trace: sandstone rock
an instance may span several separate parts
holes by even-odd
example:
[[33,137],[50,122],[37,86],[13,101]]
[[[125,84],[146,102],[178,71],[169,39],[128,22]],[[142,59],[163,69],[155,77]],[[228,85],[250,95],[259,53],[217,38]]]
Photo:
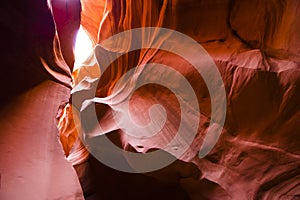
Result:
[[[245,0],[241,1],[231,0],[149,0],[69,1],[50,1],[48,10],[46,0],[39,3],[29,0],[24,2],[4,2],[1,8],[1,33],[5,39],[0,40],[5,50],[1,54],[3,69],[1,88],[1,105],[5,105],[14,97],[47,79],[51,79],[70,88],[71,72],[74,59],[72,51],[75,35],[80,23],[87,32],[96,48],[96,52],[82,67],[73,73],[73,97],[77,94],[82,95],[78,103],[71,98],[59,123],[60,139],[65,154],[74,165],[86,199],[238,199],[298,199],[300,195],[300,156],[299,139],[300,109],[299,104],[300,96],[300,45],[299,0]],[[161,103],[169,117],[159,134],[144,140],[131,134],[132,128],[124,123],[121,129],[112,120],[114,111],[122,111],[123,107],[113,107],[105,97],[111,98],[114,87],[123,74],[139,64],[153,63],[164,64],[177,71],[187,79],[195,92],[198,102],[191,104],[200,106],[200,119],[199,128],[194,140],[182,156],[175,153],[181,146],[173,146],[169,149],[163,149],[174,137],[180,123],[180,107],[175,95],[166,88],[155,85],[139,88],[130,99],[132,119],[144,126],[151,121],[148,111],[152,104]],[[190,37],[202,45],[217,66],[223,80],[227,98],[227,107],[226,120],[221,135],[213,149],[203,158],[199,158],[198,153],[203,142],[211,143],[214,138],[204,139],[212,116],[212,100],[205,81],[187,61],[169,52],[155,49],[141,49],[126,54],[113,63],[107,71],[99,70],[97,63],[109,58],[97,44],[114,35],[130,29],[149,26],[167,28],[176,30]],[[29,194],[34,188],[29,184],[20,190],[12,188],[26,183],[40,183],[34,178],[34,172],[41,174],[41,168],[46,163],[50,171],[55,169],[61,181],[64,173],[68,185],[73,179],[73,175],[59,154],[54,156],[52,150],[58,154],[58,146],[49,135],[53,130],[46,131],[43,142],[35,145],[61,164],[55,165],[48,160],[27,152],[37,143],[37,135],[30,135],[34,142],[26,140],[20,141],[21,135],[29,134],[28,128],[34,116],[45,117],[40,110],[49,107],[51,114],[46,117],[53,118],[61,102],[60,95],[63,87],[47,81],[55,95],[51,97],[51,106],[43,105],[39,106],[35,99],[46,98],[44,84],[38,86],[41,96],[33,92],[27,103],[25,97],[13,102],[20,104],[16,112],[20,114],[19,126],[25,126],[24,131],[16,125],[16,130],[9,125],[14,118],[12,113],[6,110],[8,118],[1,121],[2,132],[8,131],[8,136],[1,134],[9,143],[2,142],[3,149],[13,148],[10,152],[1,151],[1,174],[10,174],[11,182],[7,183],[3,177],[1,186],[10,186],[4,190],[11,192],[8,196],[13,199],[12,191],[19,191],[20,196]],[[102,124],[106,129],[93,135],[95,145],[106,137],[120,148],[129,152],[147,153],[162,149],[168,157],[177,159],[174,163],[154,172],[138,174],[130,174],[107,167],[84,149],[79,139],[82,133],[78,121],[72,122],[85,98],[92,98],[88,91],[100,74],[102,75],[95,94],[101,104],[96,104],[97,122],[93,125]],[[64,194],[50,179],[41,181],[40,188],[51,191],[36,198],[83,198],[78,192],[78,185],[71,185]],[[104,146],[96,146],[109,157],[117,156],[132,169],[138,166],[127,155],[116,155]],[[124,42],[119,42],[113,51],[121,47],[128,48],[138,37],[130,37]],[[192,108],[184,120],[186,124],[193,124],[195,112]],[[51,127],[45,122],[39,127],[32,125],[32,132],[41,131],[41,127]],[[168,77],[168,73],[158,70],[155,77]],[[220,118],[213,118],[214,128],[220,127]],[[26,162],[45,161],[36,168]],[[155,41],[168,42],[169,37],[161,37]],[[180,85],[174,77],[169,81],[174,85]],[[39,145],[46,143],[55,146],[43,148]],[[19,163],[24,164],[24,173],[20,172]],[[181,136],[178,142],[185,143],[185,137]],[[155,123],[159,124],[162,118],[156,117]],[[25,156],[17,160],[18,156],[23,152]],[[30,147],[20,148],[30,143]],[[66,171],[59,171],[56,166]],[[13,110],[14,106],[5,108]],[[163,116],[164,112],[156,114]],[[8,159],[11,153],[14,157]],[[121,96],[126,97],[125,91]],[[23,99],[25,103],[19,103]]]

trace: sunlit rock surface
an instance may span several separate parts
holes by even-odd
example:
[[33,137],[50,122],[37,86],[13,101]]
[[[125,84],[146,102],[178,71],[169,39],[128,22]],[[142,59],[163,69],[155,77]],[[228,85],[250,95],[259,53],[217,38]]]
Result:
[[[173,164],[156,172],[141,174],[130,174],[111,169],[95,159],[86,152],[79,140],[73,119],[73,110],[67,107],[59,125],[62,150],[74,165],[86,199],[257,199],[300,199],[300,103],[300,2],[296,0],[274,0],[264,1],[210,0],[122,0],[94,1],[82,0],[81,24],[92,40],[95,46],[113,35],[133,28],[153,26],[174,29],[189,36],[203,46],[215,63],[223,79],[227,97],[227,115],[222,135],[211,152],[201,159],[197,155],[208,126],[211,115],[211,102],[205,83],[183,59],[164,51],[142,50],[129,53],[118,60],[105,72],[99,70],[96,61],[101,61],[101,54],[92,56],[81,68],[73,73],[73,87],[86,77],[96,78],[102,73],[104,78],[100,81],[96,95],[100,97],[109,96],[116,81],[128,70],[139,63],[160,63],[169,66],[183,74],[190,82],[196,92],[200,108],[201,120],[199,133],[190,149]],[[55,37],[55,25],[49,14],[44,18],[39,18],[22,8],[23,4],[16,8],[8,3],[3,6],[1,28],[5,30],[4,35],[11,40],[2,40],[4,46],[10,49],[2,54],[5,71],[1,84],[1,90],[11,92],[13,96],[49,78],[67,86],[71,75],[66,64],[72,68],[73,58],[71,51],[74,32],[79,24],[78,19],[79,9],[77,0],[77,6],[73,13],[61,6],[58,15],[53,11],[58,33]],[[96,106],[99,123],[112,130],[106,134],[117,146],[132,152],[145,152],[160,148],[174,136],[178,121],[179,106],[175,96],[167,89],[157,86],[142,88],[136,91],[131,99],[133,119],[143,124],[149,122],[148,109],[152,103],[161,103],[169,114],[168,129],[157,136],[146,141],[136,140],[123,130],[115,130],[115,125],[110,121],[113,108],[102,104]],[[76,197],[78,184],[77,189],[71,188],[59,197],[60,191],[49,189],[48,199],[66,199]],[[19,166],[17,158],[13,157],[9,162],[2,164],[8,154],[1,150],[1,173],[5,174],[14,163]],[[54,38],[59,41],[61,52],[54,60],[52,51]],[[12,174],[18,184],[34,175],[32,171],[23,179],[17,179],[18,175]],[[38,37],[30,26],[44,31],[43,37]],[[51,181],[40,182],[44,188],[54,188]],[[5,86],[9,82],[14,82],[12,91]],[[37,23],[36,19],[46,19],[50,23]],[[1,175],[1,187],[5,187],[5,176]],[[24,130],[18,129],[15,134],[29,134]],[[51,109],[56,113],[60,99]],[[17,146],[13,151],[15,155],[23,149]],[[2,128],[4,133],[13,135],[13,131],[4,132],[11,129]],[[73,181],[72,176],[67,176],[70,171],[66,172],[66,179]],[[58,6],[64,4],[57,0],[52,2]],[[25,72],[24,76],[18,75],[18,71]],[[64,21],[66,15],[73,19]],[[33,154],[28,160],[38,158]],[[48,159],[49,169],[54,169]],[[29,106],[36,111],[40,109],[34,106]],[[4,119],[2,127],[7,127],[4,122],[10,122]],[[7,103],[8,97],[0,100]],[[9,191],[16,185],[11,183]],[[44,136],[50,146],[50,139]],[[19,24],[13,28],[10,24]],[[71,193],[75,196],[63,196]],[[134,38],[126,42],[134,42]],[[43,63],[39,57],[45,58]],[[45,8],[46,2],[40,7]],[[38,10],[39,3],[34,8]],[[25,71],[24,63],[28,66]],[[33,127],[37,131],[41,128]],[[170,151],[170,155],[177,156]],[[20,117],[31,116],[26,114]]]
[[[193,153],[189,153],[190,157],[184,157],[184,160],[195,164],[203,175],[197,180],[193,178],[181,178],[175,182],[179,183],[189,194],[191,199],[200,199],[205,197],[209,199],[298,199],[300,191],[299,184],[300,167],[299,144],[299,101],[300,97],[299,84],[300,71],[299,60],[299,13],[296,9],[300,6],[298,1],[208,1],[192,1],[125,1],[110,1],[106,4],[105,17],[102,21],[98,36],[98,43],[115,34],[131,28],[157,26],[175,29],[191,37],[200,43],[208,52],[215,62],[223,78],[227,95],[227,116],[222,135],[214,149],[204,159],[200,159],[196,156],[197,150]],[[151,89],[147,88],[137,91],[132,100],[133,108],[131,113],[137,121],[144,121],[142,113],[148,110],[147,102],[160,102],[172,113],[172,101],[177,102],[168,92],[161,88]],[[151,58],[150,62],[162,63],[172,67],[184,74],[190,68],[182,60],[162,51],[157,51],[154,56],[149,53],[142,59]],[[135,140],[129,136],[121,136],[124,149],[128,144],[138,151],[142,152],[152,148],[159,148],[159,143],[172,132],[164,131],[164,136],[145,142]],[[191,81],[194,88],[198,89],[199,106],[204,117],[210,118],[210,102],[199,78],[197,83]],[[122,58],[120,64],[114,68],[115,79],[119,78],[120,68],[126,67],[128,63],[137,63],[143,54],[137,51],[131,58]],[[84,22],[86,30],[93,32],[87,18]],[[203,184],[212,189],[202,190]],[[195,80],[194,74],[185,76]],[[204,181],[208,180],[216,185],[210,185]],[[199,124],[205,130],[207,126]],[[106,96],[105,92],[97,95]],[[175,118],[171,123],[177,123]],[[107,86],[102,85],[104,91]]]

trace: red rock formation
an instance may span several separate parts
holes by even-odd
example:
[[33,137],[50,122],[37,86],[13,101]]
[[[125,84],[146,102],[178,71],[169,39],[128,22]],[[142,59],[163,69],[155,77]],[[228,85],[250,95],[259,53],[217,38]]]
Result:
[[[57,139],[58,132],[55,120],[59,107],[69,99],[71,76],[70,69],[66,64],[60,51],[53,17],[46,1],[22,1],[14,0],[2,2],[0,7],[1,47],[0,58],[1,62],[0,95],[0,150],[0,200],[17,199],[28,199],[32,200],[49,199],[83,199],[81,188],[74,169],[64,158],[63,152]],[[60,39],[63,45],[67,43]]]
[[[220,190],[223,198],[242,199],[294,199],[299,195],[298,179],[299,173],[299,144],[298,139],[299,125],[299,105],[295,102],[299,101],[299,59],[299,49],[297,45],[299,39],[296,35],[299,28],[297,21],[299,13],[294,9],[300,5],[295,1],[231,1],[226,1],[123,1],[109,1],[98,34],[100,42],[112,35],[131,28],[151,26],[160,26],[175,29],[191,37],[203,45],[218,66],[225,84],[228,100],[228,112],[224,129],[221,138],[211,153],[203,159],[194,156],[184,159],[197,165],[203,175],[198,181],[192,178],[180,179],[176,182],[188,191],[192,199],[198,199],[204,194],[209,199],[219,199],[219,192],[209,191],[204,191],[202,187],[207,179],[217,184],[215,191]],[[133,104],[137,108],[137,112],[131,111],[132,115],[141,120],[140,110],[145,109],[145,103],[153,98],[162,103],[164,97],[159,97],[166,92],[157,94],[157,87],[154,95],[149,88],[141,92],[135,93]],[[103,87],[102,92],[107,91],[107,84],[114,84],[123,72],[128,63],[137,63],[144,52],[136,52],[131,55],[134,60],[122,58],[110,72],[113,76],[99,88]],[[147,56],[151,56],[151,62],[161,63],[174,67],[174,60],[181,66],[175,69],[182,72],[189,67],[183,61],[167,53],[161,51],[154,54],[149,53],[141,59],[147,60]],[[209,105],[203,99],[203,89],[198,90],[200,107],[204,107],[203,116],[210,117],[210,111],[204,108]],[[138,151],[137,142],[128,137],[121,136],[123,140],[123,148],[129,144]],[[151,142],[142,143],[144,149],[159,148],[155,145],[160,139],[156,138]],[[201,85],[201,81],[197,83],[194,89]],[[170,101],[165,107],[170,110]],[[138,106],[142,98],[145,102]],[[148,97],[149,91],[154,97]],[[88,31],[91,27],[85,26]],[[173,134],[167,132],[163,134]]]
[[[242,1],[230,0],[219,1],[179,0],[126,0],[92,1],[82,0],[81,24],[88,33],[96,48],[96,54],[91,56],[81,68],[73,73],[74,96],[79,93],[80,101],[94,96],[81,90],[89,87],[93,79],[102,75],[95,94],[102,103],[95,106],[99,123],[104,127],[104,132],[95,134],[94,143],[101,142],[106,136],[117,146],[131,152],[149,152],[161,149],[173,138],[180,122],[179,100],[166,88],[157,86],[142,87],[134,93],[130,102],[132,118],[140,124],[149,123],[148,109],[153,103],[160,103],[165,107],[168,118],[162,132],[150,139],[144,140],[130,136],[130,125],[126,124],[120,129],[115,130],[116,126],[111,119],[117,108],[110,104],[103,97],[111,97],[115,85],[122,75],[137,64],[154,63],[164,64],[181,73],[191,84],[196,94],[200,111],[201,121],[195,140],[184,154],[179,156],[171,150],[165,149],[166,158],[175,156],[177,160],[170,165],[154,172],[135,174],[118,171],[106,166],[87,152],[78,137],[83,134],[76,118],[77,109],[67,106],[59,122],[60,138],[65,154],[74,165],[86,199],[270,199],[297,199],[300,195],[300,161],[299,134],[300,114],[299,99],[300,75],[299,12],[300,2],[296,0],[246,0]],[[3,5],[3,18],[1,28],[6,30],[3,34],[11,40],[3,41],[3,45],[9,49],[2,54],[4,64],[10,67],[4,70],[6,75],[0,85],[4,92],[18,93],[50,77],[58,82],[68,85],[70,74],[66,62],[71,69],[74,61],[72,49],[75,32],[79,24],[79,2],[63,1],[52,1],[52,10],[55,24],[45,2],[37,4],[16,3]],[[203,142],[210,142],[205,136],[212,116],[211,99],[204,81],[185,60],[171,53],[162,50],[146,49],[137,50],[126,54],[113,63],[106,71],[100,70],[97,65],[107,58],[105,49],[97,45],[111,36],[133,28],[150,26],[163,27],[176,30],[190,37],[203,46],[216,65],[222,77],[227,97],[227,114],[221,136],[212,150],[203,158],[199,158],[198,153]],[[114,154],[104,145],[97,148],[109,157],[117,157],[134,170],[136,166],[128,157]],[[136,41],[138,37],[133,37],[124,42],[120,41],[114,50]],[[193,125],[194,113],[190,112],[185,120]],[[17,83],[11,90],[3,86],[9,81]],[[76,6],[71,13],[64,5]],[[70,105],[82,106],[70,98]],[[169,38],[165,37],[157,40],[166,43]],[[169,74],[160,72],[157,76],[165,77]],[[214,119],[215,125],[221,123],[218,118]],[[26,72],[22,77],[15,72]],[[8,17],[10,12],[14,12],[14,17]],[[176,79],[169,80],[176,86]],[[34,8],[35,12],[30,12],[28,8]],[[19,22],[20,26],[11,26]],[[23,68],[25,63],[29,70]],[[123,92],[120,97],[127,95]],[[21,52],[28,52],[24,56]]]

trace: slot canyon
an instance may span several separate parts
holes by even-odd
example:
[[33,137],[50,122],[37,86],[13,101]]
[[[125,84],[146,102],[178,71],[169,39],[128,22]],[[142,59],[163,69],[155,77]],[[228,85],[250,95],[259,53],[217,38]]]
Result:
[[141,200],[300,200],[300,0],[38,0],[10,0],[1,2],[0,11],[1,47],[0,114],[0,200]]

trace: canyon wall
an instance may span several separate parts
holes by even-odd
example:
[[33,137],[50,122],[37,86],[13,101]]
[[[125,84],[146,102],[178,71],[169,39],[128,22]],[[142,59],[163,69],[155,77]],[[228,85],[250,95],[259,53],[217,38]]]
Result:
[[[144,199],[298,199],[300,195],[300,135],[300,89],[300,2],[296,0],[136,0],[102,0],[62,1],[58,0],[35,2],[31,0],[22,2],[15,0],[2,2],[1,11],[1,59],[3,68],[1,82],[1,162],[0,166],[1,180],[0,196],[7,199],[83,199]],[[146,140],[133,136],[127,123],[120,128],[110,120],[118,109],[104,98],[110,98],[123,74],[136,66],[149,63],[163,64],[172,68],[188,80],[197,98],[200,120],[195,138],[187,150],[180,156],[176,153],[180,145],[169,150],[164,147],[175,135],[181,121],[179,100],[168,88],[155,85],[144,86],[135,91],[130,99],[130,111],[133,120],[142,125],[149,123],[148,109],[154,104],[162,104],[168,116],[162,131]],[[216,89],[224,88],[226,96],[226,118],[224,125],[218,117],[212,117],[212,100],[205,80],[184,58],[164,50],[148,48],[127,53],[114,62],[104,71],[101,64],[111,54],[100,43],[119,32],[147,26],[166,28],[180,32],[191,38],[203,47],[220,73],[224,85]],[[78,94],[82,100],[89,96],[83,91],[90,86],[87,81],[97,79],[101,73],[101,78],[96,85],[95,95],[103,102],[95,105],[99,124],[104,125],[106,132],[93,134],[95,144],[106,137],[121,149],[136,153],[154,152],[163,148],[166,158],[174,158],[175,162],[154,172],[142,173],[127,173],[106,166],[85,150],[78,137],[82,134],[75,121],[78,105],[63,107],[58,125],[60,137],[55,127],[56,114],[69,100],[69,105],[76,104],[72,98]],[[95,45],[95,54],[79,69],[72,73],[74,59],[73,50],[76,32],[81,23]],[[202,158],[199,153],[202,144],[211,142],[206,136],[212,118],[215,128],[222,125],[223,129],[213,149]],[[145,32],[125,41],[116,41],[119,47],[130,47],[138,38],[145,39]],[[170,77],[164,70],[158,70],[153,77],[168,77],[169,82],[180,87],[178,79]],[[75,169],[82,188],[83,197],[78,184],[74,179],[75,172],[63,157],[63,151]],[[155,41],[162,45],[169,42],[170,38],[158,34]],[[125,154],[120,158],[134,171],[136,166]],[[192,108],[183,122],[193,124],[195,117]],[[97,148],[108,156],[115,156],[104,145]],[[43,177],[43,171],[47,167],[47,179]],[[184,134],[177,144],[184,144]],[[68,99],[73,86],[72,97]],[[119,93],[125,98],[127,94]]]

